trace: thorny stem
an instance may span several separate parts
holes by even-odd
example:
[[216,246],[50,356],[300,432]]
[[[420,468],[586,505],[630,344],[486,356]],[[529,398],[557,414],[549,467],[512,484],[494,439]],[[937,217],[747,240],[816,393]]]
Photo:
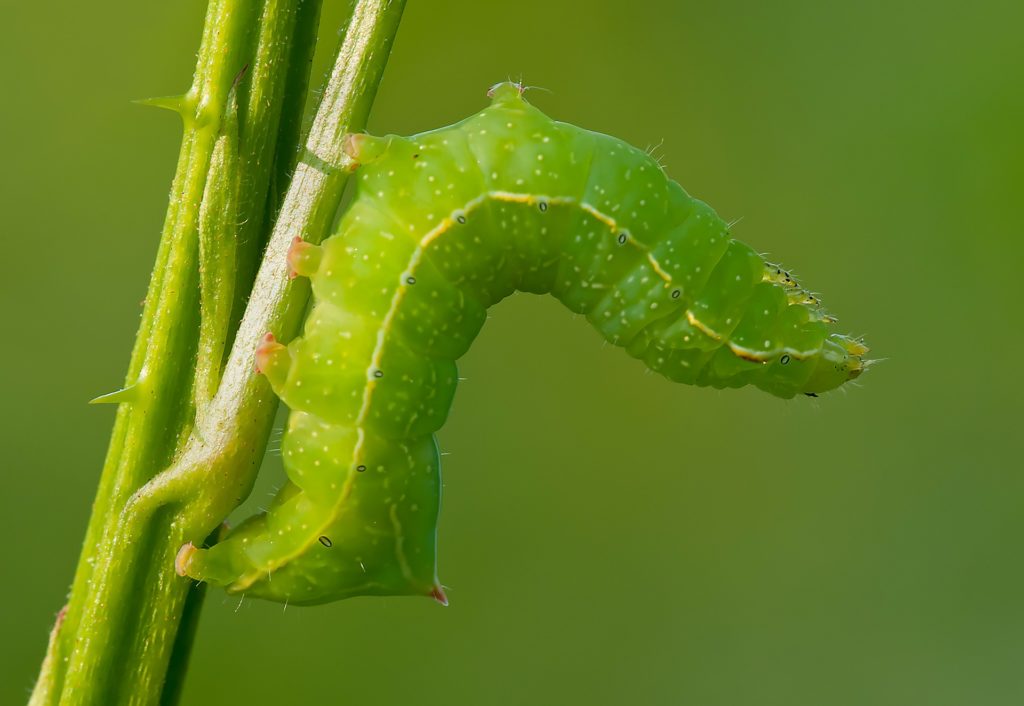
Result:
[[[120,405],[82,555],[62,623],[56,627],[30,704],[172,704],[180,688],[181,666],[166,680],[173,647],[175,666],[187,662],[187,639],[176,642],[192,583],[173,574],[173,558],[183,542],[201,542],[251,490],[277,405],[265,381],[253,373],[255,345],[267,330],[286,340],[296,333],[308,294],[308,285],[288,280],[285,253],[294,236],[318,243],[328,230],[351,167],[341,148],[345,133],[363,129],[404,9],[404,0],[358,0],[301,155],[296,164],[251,291],[243,262],[260,251],[263,217],[274,213],[281,184],[295,156],[287,135],[297,136],[306,80],[300,63],[308,66],[320,0],[266,0],[261,8],[247,0],[211,0],[193,86],[184,97],[152,102],[181,111],[186,129],[157,260],[124,390],[110,397]],[[233,331],[231,309],[248,296],[248,303],[222,374],[219,360]]]

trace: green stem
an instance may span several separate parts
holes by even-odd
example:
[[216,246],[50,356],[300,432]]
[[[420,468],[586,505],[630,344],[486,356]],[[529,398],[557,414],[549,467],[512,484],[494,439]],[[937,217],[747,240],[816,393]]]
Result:
[[[205,582],[190,586],[182,611],[178,630],[169,659],[164,685],[159,704],[161,706],[176,706],[180,699],[195,637],[204,598],[209,586]],[[204,546],[209,546],[219,540],[224,533],[222,525],[208,539]]]
[[[237,184],[241,181],[258,194],[269,183],[279,105],[245,117],[251,121],[272,123],[265,139],[245,139],[239,147],[237,111],[231,110],[239,82],[251,91],[283,93],[284,72],[245,80],[243,67],[260,59],[287,58],[288,44],[277,48],[266,37],[287,37],[302,0],[268,1],[260,14],[259,4],[240,0],[210,0],[193,86],[184,96],[148,101],[179,112],[186,126],[156,264],[124,389],[110,397],[120,405],[84,546],[61,629],[51,642],[43,670],[32,697],[32,704],[54,704],[77,690],[75,670],[85,652],[101,650],[111,659],[127,650],[135,616],[145,609],[135,593],[118,597],[101,617],[104,622],[82,629],[85,606],[104,590],[93,580],[98,567],[106,563],[121,511],[133,493],[176,456],[192,427],[197,404],[219,377],[229,326],[224,309],[230,311],[232,299],[242,299],[251,282],[235,283],[234,273],[224,273],[224,256],[253,251],[250,257],[258,257],[258,243],[238,245],[235,223],[246,222],[248,211],[258,220],[264,211],[263,199],[247,209],[236,205]],[[89,687],[102,702],[108,697],[107,676],[123,681],[126,675],[101,672]],[[211,301],[227,301],[200,325],[197,289],[201,281],[205,310]],[[220,182],[234,183],[233,194],[222,188]],[[225,134],[225,123],[235,128],[232,135]]]
[[264,378],[254,373],[256,344],[268,331],[285,340],[296,335],[310,290],[306,281],[288,278],[287,252],[295,236],[317,244],[327,234],[353,163],[343,152],[344,135],[364,128],[404,7],[404,0],[361,0],[356,5],[304,147],[281,206],[216,396],[207,410],[206,423],[199,426],[177,461],[137,492],[125,510],[125,515],[149,515],[169,506],[182,506],[173,523],[185,541],[199,541],[245,498],[255,477],[276,408],[276,400]]
[[203,602],[208,588],[206,583],[194,585],[190,588],[182,609],[179,628],[172,649],[167,667],[165,681],[158,706],[175,706],[179,703],[184,685],[184,678],[190,659]]
[[[136,600],[128,599],[108,612],[102,625],[89,625],[89,633],[81,628],[86,602],[98,587],[92,580],[116,529],[117,517],[133,493],[174,456],[192,411],[190,389],[193,366],[187,362],[196,355],[198,263],[197,229],[199,208],[225,102],[235,76],[243,64],[253,19],[245,0],[211,0],[192,87],[184,96],[160,102],[180,113],[186,125],[158,254],[124,388],[116,400],[130,402],[119,406],[104,468],[62,627],[47,657],[54,663],[50,681],[37,683],[32,704],[59,704],[63,692],[76,689],[76,677],[70,672],[79,657],[97,651],[96,642],[105,642],[103,649],[112,652],[123,650],[123,634],[128,628],[121,607],[136,608]],[[106,694],[109,675],[98,674],[94,684],[96,694]]]
[[[107,459],[64,623],[55,630],[31,704],[159,704],[190,585],[173,573],[173,559],[181,543],[202,541],[249,492],[264,450],[277,403],[263,379],[253,375],[253,353],[257,340],[269,330],[286,339],[296,334],[309,286],[287,280],[285,254],[293,236],[318,242],[328,231],[350,168],[342,149],[343,136],[364,126],[404,8],[404,0],[361,0],[357,3],[299,161],[290,182],[222,377],[215,357],[223,348],[211,336],[231,337],[231,319],[213,296],[201,308],[198,284],[240,297],[249,293],[249,283],[227,282],[222,261],[200,260],[200,241],[206,243],[202,253],[226,255],[216,235],[225,230],[226,199],[220,198],[205,220],[199,214],[209,180],[246,184],[242,194],[251,195],[254,182],[265,196],[239,199],[237,223],[246,223],[274,210],[265,197],[271,177],[292,161],[278,137],[280,105],[301,106],[294,87],[283,87],[290,59],[308,63],[308,50],[296,49],[291,38],[310,37],[309,23],[318,17],[318,3],[267,0],[260,19],[245,0],[211,0],[193,88],[180,102],[187,110],[186,131],[157,262],[127,379]],[[256,44],[252,81],[277,87],[262,93],[253,89],[241,99],[237,172],[230,171],[224,118],[229,95],[253,40]],[[250,239],[237,241],[239,263],[261,238],[259,228],[249,227]],[[200,325],[200,310],[219,321],[218,326]],[[252,110],[269,105],[273,115],[253,119]],[[285,131],[297,123],[292,110],[283,121]],[[179,685],[169,684],[164,699],[172,700]],[[276,70],[259,71],[261,56]],[[212,379],[220,380],[211,399]],[[200,279],[200,266],[212,268]],[[203,236],[203,222],[213,229]],[[271,129],[255,130],[266,121]]]

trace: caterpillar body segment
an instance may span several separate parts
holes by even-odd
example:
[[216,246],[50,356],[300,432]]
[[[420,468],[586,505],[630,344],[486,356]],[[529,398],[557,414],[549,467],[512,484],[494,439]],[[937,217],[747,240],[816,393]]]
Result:
[[457,382],[455,361],[466,352],[483,324],[489,307],[516,290],[551,294],[592,323],[601,335],[670,380],[720,388],[753,385],[782,398],[826,392],[861,374],[866,346],[831,331],[832,320],[790,274],[731,237],[727,224],[707,205],[685,193],[647,154],[617,139],[551,120],[524,100],[519,85],[503,83],[493,89],[491,106],[455,125],[412,137],[352,135],[345,150],[358,164],[355,195],[335,234],[318,247],[299,241],[288,254],[292,273],[312,278],[314,302],[301,337],[284,346],[269,337],[258,350],[257,365],[292,412],[282,450],[289,481],[268,511],[245,522],[209,551],[186,545],[178,561],[179,573],[227,586],[229,591],[306,605],[365,594],[444,596],[436,575],[436,524],[440,494],[439,463],[434,434],[445,422]]

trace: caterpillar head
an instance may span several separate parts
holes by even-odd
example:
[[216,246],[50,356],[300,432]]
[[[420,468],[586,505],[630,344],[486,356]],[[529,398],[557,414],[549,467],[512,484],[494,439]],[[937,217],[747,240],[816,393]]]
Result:
[[833,334],[823,344],[821,353],[811,374],[805,385],[804,393],[811,396],[838,388],[843,384],[860,376],[870,362],[863,359],[869,348],[861,342],[843,335]]

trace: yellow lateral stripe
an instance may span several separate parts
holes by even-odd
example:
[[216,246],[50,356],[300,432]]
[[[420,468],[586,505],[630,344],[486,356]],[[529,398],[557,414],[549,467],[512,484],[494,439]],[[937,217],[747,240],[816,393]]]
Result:
[[690,324],[697,328],[710,337],[715,340],[721,341],[723,337],[712,329],[704,324],[695,316],[691,310],[687,309],[686,312],[687,319]]
[[647,254],[647,258],[652,267],[655,271],[665,282],[666,286],[671,285],[672,281],[671,276],[663,270],[648,248]]

